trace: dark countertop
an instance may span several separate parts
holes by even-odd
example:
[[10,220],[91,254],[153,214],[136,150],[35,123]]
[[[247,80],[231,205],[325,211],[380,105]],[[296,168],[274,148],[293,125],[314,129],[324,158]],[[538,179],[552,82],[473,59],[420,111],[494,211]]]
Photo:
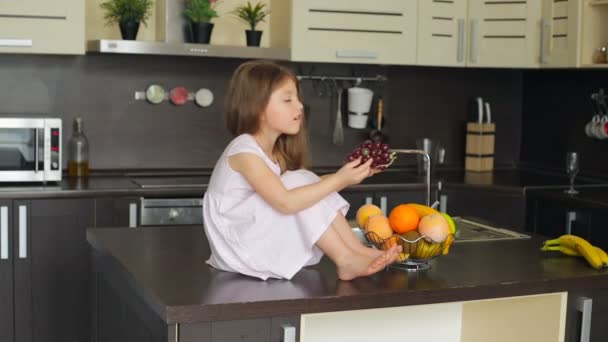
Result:
[[[53,184],[0,184],[0,198],[54,198],[120,196],[143,196],[158,197],[181,196],[187,197],[200,196],[204,192],[209,181],[209,173],[202,172],[198,174],[150,175],[143,174],[104,176],[93,176],[83,180],[77,180],[66,178],[60,182]],[[487,190],[522,194],[528,189],[540,187],[548,187],[565,188],[567,183],[567,177],[557,174],[527,169],[497,169],[490,173],[468,173],[461,170],[440,170],[434,175],[432,181],[435,185],[440,179],[445,189],[458,188]],[[423,178],[406,169],[391,169],[365,180],[360,184],[349,187],[343,191],[424,191]],[[608,183],[607,181],[593,180],[582,180],[581,184]],[[332,170],[318,170],[319,175]]]
[[455,244],[449,255],[440,257],[432,262],[432,268],[424,271],[410,272],[390,268],[371,277],[356,279],[350,282],[339,281],[335,267],[326,257],[317,265],[303,269],[291,280],[273,280],[263,281],[237,274],[214,270],[204,263],[209,254],[209,248],[201,226],[189,227],[168,227],[137,229],[115,228],[89,229],[86,237],[102,261],[104,271],[121,278],[166,324],[296,315],[306,313],[450,302],[565,291],[608,288],[608,271],[597,271],[589,267],[582,259],[547,253],[539,251],[540,239],[466,243]]
[[580,192],[575,195],[571,195],[564,193],[564,189],[532,189],[527,192],[532,197],[538,199],[551,199],[569,205],[573,205],[588,208],[608,209],[608,184],[603,185],[597,185],[592,187],[586,186],[578,186],[574,187]]

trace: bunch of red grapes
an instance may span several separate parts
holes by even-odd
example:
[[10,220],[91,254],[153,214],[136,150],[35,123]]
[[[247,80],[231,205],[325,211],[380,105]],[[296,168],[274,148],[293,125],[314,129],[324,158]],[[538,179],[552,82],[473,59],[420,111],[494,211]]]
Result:
[[373,158],[371,168],[384,169],[395,159],[395,154],[390,152],[389,144],[378,141],[365,140],[346,157],[349,162],[361,157],[361,163],[365,163],[371,158]]

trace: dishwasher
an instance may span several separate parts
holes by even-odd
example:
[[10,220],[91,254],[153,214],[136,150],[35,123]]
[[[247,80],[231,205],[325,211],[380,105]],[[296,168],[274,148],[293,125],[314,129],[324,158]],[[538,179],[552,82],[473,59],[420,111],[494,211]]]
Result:
[[187,225],[203,225],[203,198],[142,198],[140,200],[140,226],[164,226]]

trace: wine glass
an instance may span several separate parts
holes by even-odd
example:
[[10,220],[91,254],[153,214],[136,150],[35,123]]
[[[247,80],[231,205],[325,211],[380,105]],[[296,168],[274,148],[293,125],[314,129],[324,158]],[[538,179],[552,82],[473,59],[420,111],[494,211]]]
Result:
[[574,195],[580,193],[574,189],[573,184],[574,186],[574,180],[579,170],[579,157],[577,152],[568,152],[566,155],[566,172],[569,177],[570,185],[569,189],[565,190],[565,194]]

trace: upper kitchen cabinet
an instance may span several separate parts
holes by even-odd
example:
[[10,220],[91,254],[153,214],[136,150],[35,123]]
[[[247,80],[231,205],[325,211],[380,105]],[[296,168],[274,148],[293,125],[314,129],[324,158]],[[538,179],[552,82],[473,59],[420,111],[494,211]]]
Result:
[[423,1],[419,1],[418,22],[418,45],[417,50],[418,56],[417,60],[418,64],[425,65],[454,66],[465,66],[465,47],[467,43],[466,30],[468,0],[438,1]]
[[540,55],[540,33],[539,24],[541,16],[541,8],[542,2],[538,0],[469,0],[468,8],[469,30],[469,37],[467,65],[479,67],[538,67]]
[[540,42],[539,25],[541,14],[541,2],[537,0],[506,1],[502,0],[454,0],[450,1],[424,0],[419,3],[418,52],[417,64],[422,65],[487,67],[539,67],[539,46]]
[[33,53],[56,54],[84,54],[85,45],[84,40],[85,29],[84,0],[56,0],[52,1],[44,0],[12,0],[10,1],[0,1],[0,53]]
[[541,67],[577,67],[580,63],[580,48],[581,40],[579,35],[581,28],[582,0],[543,0],[542,7],[540,58]]
[[331,1],[319,0],[273,0],[272,5],[271,32],[273,44],[281,44],[291,48],[291,59],[295,61],[376,64],[416,64],[417,16],[418,0],[335,0]]

